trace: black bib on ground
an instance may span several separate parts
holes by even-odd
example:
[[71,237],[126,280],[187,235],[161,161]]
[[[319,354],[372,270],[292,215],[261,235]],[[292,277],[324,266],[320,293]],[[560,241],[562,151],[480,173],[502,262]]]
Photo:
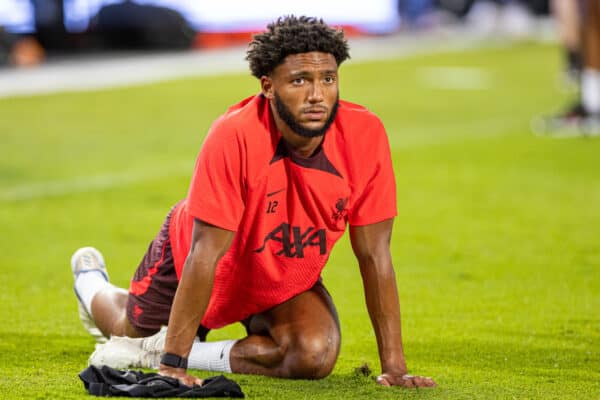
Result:
[[202,398],[211,397],[221,397],[244,398],[244,393],[236,382],[221,375],[205,379],[202,386],[195,385],[191,387],[183,385],[176,379],[159,375],[155,373],[145,373],[141,371],[125,370],[127,371],[118,370],[105,366],[98,368],[94,366],[90,366],[78,374],[89,394],[97,396],[144,397],[156,398],[166,397]]

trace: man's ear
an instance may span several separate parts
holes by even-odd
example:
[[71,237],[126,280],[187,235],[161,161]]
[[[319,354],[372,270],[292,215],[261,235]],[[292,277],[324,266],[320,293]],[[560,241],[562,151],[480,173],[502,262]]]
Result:
[[267,76],[262,76],[260,80],[261,84],[261,89],[262,93],[267,99],[272,100],[274,96],[273,83],[271,78]]

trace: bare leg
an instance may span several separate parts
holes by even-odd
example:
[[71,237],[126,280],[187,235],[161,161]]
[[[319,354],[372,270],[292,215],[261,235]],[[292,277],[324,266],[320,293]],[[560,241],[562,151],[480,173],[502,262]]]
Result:
[[323,378],[331,372],[336,362],[340,346],[340,332],[337,314],[330,296],[322,285],[318,284],[315,287],[264,313],[255,316],[250,322],[248,328],[250,335],[236,343],[231,350],[230,359],[232,372],[288,378],[313,379]]
[[126,308],[128,297],[128,292],[121,288],[113,287],[109,287],[102,290],[95,295],[92,301],[92,313],[96,325],[106,337],[115,336],[142,337],[152,334],[152,332],[141,332],[132,326],[127,317]]
[[553,13],[557,21],[558,32],[561,43],[570,51],[579,53],[580,49],[581,24],[580,17],[579,2],[572,0],[567,1],[561,0],[553,0],[551,4]]
[[[214,354],[215,348],[197,347],[195,343],[190,358],[190,368],[261,375],[284,378],[313,379],[323,378],[329,374],[335,366],[340,346],[340,329],[336,310],[329,295],[320,283],[313,288],[266,312],[256,315],[246,322],[248,337],[233,343],[233,347],[223,347]],[[162,352],[164,344],[164,334],[150,336],[156,332],[143,332],[133,326],[127,316],[128,293],[121,289],[110,287],[98,292],[92,301],[92,309],[97,327],[106,335],[125,336],[132,338],[151,336],[151,341],[140,347],[136,347],[139,343],[131,339],[130,345],[124,347],[124,340],[112,341],[96,350],[92,356],[92,362],[122,368],[122,362],[130,362],[128,366],[156,368],[155,351]],[[226,365],[222,360],[224,350],[229,354]],[[226,341],[213,343],[211,347],[218,343],[227,346]],[[126,352],[130,352],[131,360],[127,361]]]
[[[169,212],[159,232],[148,248],[134,274],[130,288],[132,295],[126,290],[111,285],[97,292],[91,300],[91,313],[97,327],[106,337],[115,336],[124,336],[135,338],[151,336],[159,331],[161,325],[167,325],[170,307],[177,285],[177,281],[174,264],[168,239],[170,215]],[[155,328],[149,328],[146,320],[145,325],[131,322],[128,316],[128,304],[130,313],[141,306],[147,306],[147,310],[140,309],[141,313],[133,313],[133,318],[137,321],[142,312],[152,315]],[[149,269],[153,269],[152,274]]]
[[589,68],[595,70],[600,70],[600,2],[597,0],[588,0],[586,3],[586,9],[584,14],[583,43],[585,68]]
[[584,67],[581,79],[581,93],[583,105],[587,112],[598,117],[600,116],[600,0],[588,0],[585,4],[585,9],[583,29],[583,49]]

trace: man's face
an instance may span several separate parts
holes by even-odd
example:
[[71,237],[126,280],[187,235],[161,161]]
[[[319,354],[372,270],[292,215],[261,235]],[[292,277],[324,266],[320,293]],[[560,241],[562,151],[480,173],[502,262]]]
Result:
[[[282,64],[276,67],[270,77],[270,85],[266,94],[273,101],[277,115],[296,134],[306,137],[313,137],[323,135],[333,121],[337,109],[339,88],[338,84],[337,63],[332,54],[317,52],[309,52],[287,56]],[[263,83],[263,92],[265,87]]]

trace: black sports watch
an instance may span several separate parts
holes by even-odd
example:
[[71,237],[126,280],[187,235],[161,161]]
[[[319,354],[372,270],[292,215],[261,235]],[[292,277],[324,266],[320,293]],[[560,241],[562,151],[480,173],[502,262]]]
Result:
[[161,358],[161,359],[160,363],[167,366],[177,368],[187,369],[188,363],[188,359],[172,353],[164,353]]

